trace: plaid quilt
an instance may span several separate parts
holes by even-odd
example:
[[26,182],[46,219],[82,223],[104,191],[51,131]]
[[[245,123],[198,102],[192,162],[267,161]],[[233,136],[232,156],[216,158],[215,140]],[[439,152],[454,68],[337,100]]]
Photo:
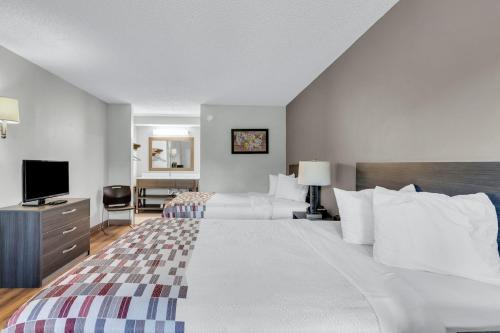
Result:
[[199,221],[191,219],[155,219],[144,222],[129,232],[105,249],[87,259],[54,282],[17,310],[8,321],[4,333],[33,332],[39,333],[46,332],[170,332],[179,333],[184,331],[184,323],[176,320],[176,311],[177,299],[186,298],[188,288],[186,283],[185,272],[199,232]]
[[206,204],[209,199],[215,194],[211,192],[184,192],[175,197],[174,199],[165,203],[164,206],[162,216],[165,218],[203,218],[206,208]]

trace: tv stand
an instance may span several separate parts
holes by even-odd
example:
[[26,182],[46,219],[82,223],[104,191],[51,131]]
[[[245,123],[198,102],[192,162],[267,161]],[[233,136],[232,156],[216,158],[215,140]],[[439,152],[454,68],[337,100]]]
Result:
[[90,199],[77,199],[69,198],[66,203],[55,206],[47,204],[43,206],[33,206],[29,207],[17,205],[0,209],[0,288],[35,288],[40,287],[44,278],[84,253],[90,254]]

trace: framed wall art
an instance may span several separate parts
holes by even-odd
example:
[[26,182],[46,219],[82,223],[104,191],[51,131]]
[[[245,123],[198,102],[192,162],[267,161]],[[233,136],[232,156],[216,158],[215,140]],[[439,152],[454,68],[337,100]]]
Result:
[[231,129],[231,150],[232,154],[269,154],[269,136],[268,129]]

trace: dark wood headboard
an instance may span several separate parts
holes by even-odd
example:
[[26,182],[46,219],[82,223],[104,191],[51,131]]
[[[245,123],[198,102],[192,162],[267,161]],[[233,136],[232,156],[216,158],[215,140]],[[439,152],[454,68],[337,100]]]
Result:
[[404,186],[410,184],[415,184],[419,191],[441,193],[449,195],[470,194],[481,192],[487,193],[496,208],[497,216],[500,222],[500,162],[431,162],[411,163],[357,163],[356,168],[356,189],[361,190],[378,186],[382,186],[391,189],[399,189]]

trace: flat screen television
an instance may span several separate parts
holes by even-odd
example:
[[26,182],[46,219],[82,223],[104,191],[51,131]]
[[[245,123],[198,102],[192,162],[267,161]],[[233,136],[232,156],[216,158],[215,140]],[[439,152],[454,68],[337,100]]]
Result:
[[31,160],[24,160],[22,165],[23,181],[23,202],[33,201],[37,200],[39,205],[45,204],[45,199],[62,195],[69,194],[69,162],[65,161],[53,161]]

